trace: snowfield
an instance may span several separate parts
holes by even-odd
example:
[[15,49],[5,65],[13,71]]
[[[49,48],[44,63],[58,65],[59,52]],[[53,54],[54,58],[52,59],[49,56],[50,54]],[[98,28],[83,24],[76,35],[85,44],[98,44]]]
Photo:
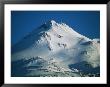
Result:
[[71,28],[67,25],[63,23],[57,23],[53,20],[50,21],[44,24],[37,28],[22,39],[19,43],[15,44],[12,48],[12,71],[11,75],[17,77],[15,76],[19,76],[21,77],[26,76],[49,77],[69,77],[67,76],[75,77],[96,76],[100,76],[100,40],[96,38],[92,40],[78,33]]

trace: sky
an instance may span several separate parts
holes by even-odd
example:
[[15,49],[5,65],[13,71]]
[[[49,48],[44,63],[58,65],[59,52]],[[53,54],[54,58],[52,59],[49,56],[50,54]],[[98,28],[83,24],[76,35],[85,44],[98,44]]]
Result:
[[65,23],[79,33],[91,39],[96,38],[100,38],[100,11],[11,11],[11,41],[12,45],[13,45],[17,43],[25,36],[30,32],[37,28],[38,27],[46,22],[51,21],[49,20],[54,20],[59,23],[63,22],[64,23]]

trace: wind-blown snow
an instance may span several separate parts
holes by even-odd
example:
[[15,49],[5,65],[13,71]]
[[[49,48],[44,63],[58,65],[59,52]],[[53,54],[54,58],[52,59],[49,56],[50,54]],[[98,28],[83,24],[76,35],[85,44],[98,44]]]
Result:
[[[75,72],[79,71],[77,69],[71,70],[68,65],[75,64],[85,61],[86,62],[94,68],[99,67],[100,67],[100,43],[99,39],[90,39],[78,33],[71,28],[67,25],[63,23],[57,23],[53,20],[51,20],[30,33],[25,37],[18,43],[14,46],[12,48],[12,62],[15,62],[21,60],[27,60],[27,61],[32,58],[40,57],[43,60],[45,60],[44,66],[42,63],[42,68],[39,69],[42,69],[53,72],[61,72],[59,76],[63,73],[65,76],[79,76],[79,74],[75,74],[75,73],[72,75],[64,73],[62,72],[67,72],[65,71],[72,72],[73,74],[73,70]],[[41,73],[39,70],[36,70],[37,68],[35,70],[28,74],[28,76],[32,75],[32,76],[36,75],[37,72]],[[39,59],[35,59],[34,64],[30,62],[29,64],[25,65],[25,67],[27,67],[33,65],[37,65],[37,60]],[[45,72],[41,72],[43,73]]]

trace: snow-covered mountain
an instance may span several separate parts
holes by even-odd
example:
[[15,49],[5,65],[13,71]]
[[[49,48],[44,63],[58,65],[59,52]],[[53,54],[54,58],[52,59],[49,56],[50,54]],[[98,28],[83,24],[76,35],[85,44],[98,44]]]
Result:
[[[86,69],[89,69],[91,72],[89,72],[91,75],[92,70],[98,67],[100,67],[100,40],[98,39],[90,39],[78,33],[71,28],[67,25],[63,23],[57,23],[53,20],[50,21],[49,21],[37,28],[25,37],[18,43],[12,47],[12,76],[81,76],[80,73],[82,69],[81,67],[74,67],[74,65],[81,64],[85,67],[82,68]],[[16,73],[20,71],[18,70],[24,70],[24,72],[18,73]],[[100,73],[100,71],[98,68],[98,73]]]

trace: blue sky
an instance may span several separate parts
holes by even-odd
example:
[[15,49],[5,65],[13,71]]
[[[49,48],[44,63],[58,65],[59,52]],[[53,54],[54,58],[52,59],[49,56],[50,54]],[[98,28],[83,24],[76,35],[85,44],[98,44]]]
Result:
[[26,35],[30,32],[32,31],[41,25],[50,20],[54,20],[59,23],[61,22],[65,23],[71,27],[76,31],[83,35],[84,35],[89,38],[93,39],[94,38],[100,38],[100,11],[12,11],[11,14],[11,39],[12,45],[16,44],[18,42]]

